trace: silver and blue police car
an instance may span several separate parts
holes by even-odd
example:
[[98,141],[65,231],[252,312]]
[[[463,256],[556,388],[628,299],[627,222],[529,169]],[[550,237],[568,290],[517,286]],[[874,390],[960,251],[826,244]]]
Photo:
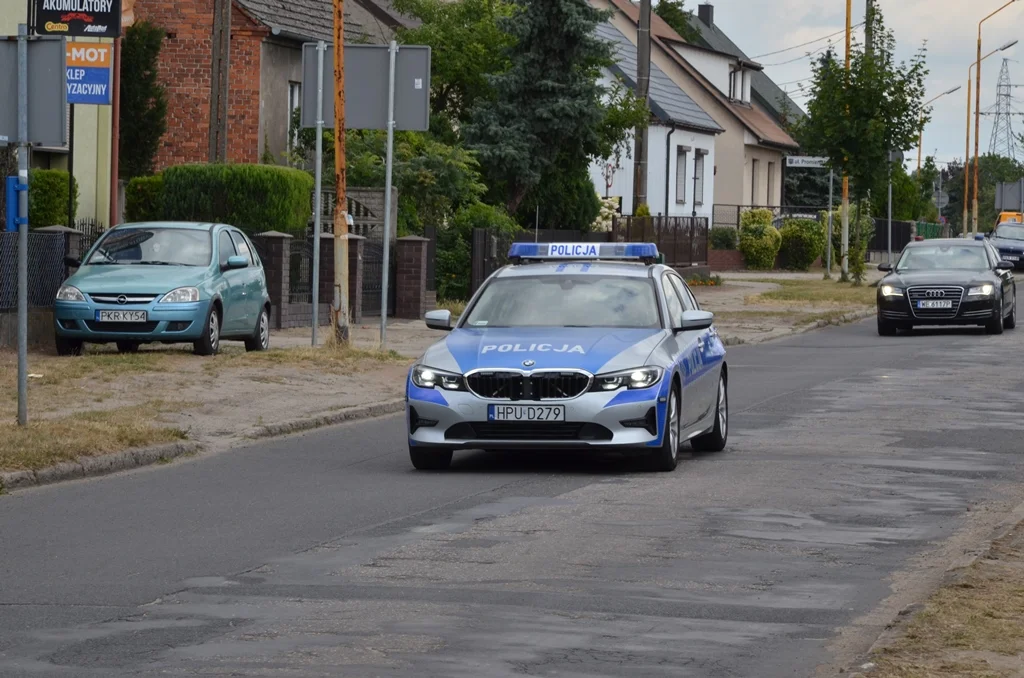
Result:
[[409,449],[413,467],[423,470],[448,469],[455,449],[579,449],[647,454],[654,470],[670,471],[676,468],[680,447],[688,440],[697,451],[721,451],[728,437],[728,373],[725,348],[713,325],[713,313],[702,311],[683,279],[671,268],[660,263],[654,244],[515,243],[510,250],[510,264],[491,275],[476,293],[454,326],[449,310],[432,311],[425,316],[428,327],[449,332],[446,338],[430,347],[410,370],[406,394]]

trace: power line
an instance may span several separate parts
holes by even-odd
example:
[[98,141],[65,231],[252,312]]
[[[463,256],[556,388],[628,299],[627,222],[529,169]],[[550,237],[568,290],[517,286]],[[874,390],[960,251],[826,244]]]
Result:
[[765,67],[775,67],[789,64],[812,57],[821,52],[832,48],[831,44],[807,53],[799,57],[787,61],[768,64],[760,64]]
[[[752,61],[762,57],[771,56],[801,48],[845,33],[845,28],[832,34],[794,46],[771,52],[750,57]],[[861,22],[851,27],[851,30],[862,26],[866,22]]]

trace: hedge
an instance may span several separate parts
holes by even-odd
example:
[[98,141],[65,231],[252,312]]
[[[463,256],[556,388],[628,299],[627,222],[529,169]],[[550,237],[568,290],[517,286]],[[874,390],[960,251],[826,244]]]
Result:
[[131,179],[126,188],[125,203],[125,219],[129,222],[159,221],[165,219],[163,207],[164,189],[163,179],[161,175],[145,177],[139,177]]
[[231,224],[251,234],[267,231],[276,231],[294,234],[305,233],[312,212],[311,199],[314,183],[312,176],[301,170],[278,166],[242,164],[205,164],[201,165],[182,165],[169,168],[163,172],[164,197],[163,204],[164,218],[169,220],[217,222]]
[[774,226],[757,223],[753,223],[741,228],[739,236],[739,249],[743,255],[748,268],[755,270],[773,270],[782,240],[778,230]]
[[737,244],[738,234],[736,229],[731,227],[715,227],[710,230],[710,242],[712,249],[719,250],[733,250],[737,249]]
[[780,230],[781,242],[780,254],[783,267],[795,270],[807,271],[818,258],[826,245],[826,237],[825,228],[818,221],[810,219],[787,219]]
[[749,226],[761,225],[770,226],[773,224],[774,214],[772,210],[764,208],[758,209],[749,209],[741,213],[740,224],[741,230]]
[[437,258],[435,270],[435,279],[438,299],[444,301],[467,301],[470,295],[472,263],[471,258],[472,233],[474,229],[487,229],[495,234],[511,237],[523,229],[501,208],[477,202],[457,210],[448,224],[438,229],[437,236]]
[[[58,225],[75,226],[68,223],[68,206],[69,192],[68,187],[69,175],[67,171],[61,170],[38,169],[30,171],[29,208],[29,223],[31,228],[37,228]],[[76,180],[74,184],[74,214],[77,214],[79,190]]]

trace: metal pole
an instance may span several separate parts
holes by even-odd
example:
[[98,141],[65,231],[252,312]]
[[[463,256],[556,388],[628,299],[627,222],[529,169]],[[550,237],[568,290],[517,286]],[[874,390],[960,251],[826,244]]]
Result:
[[834,201],[834,170],[830,169],[829,178],[829,198],[828,221],[826,260],[826,276],[831,278],[832,258],[832,248]]
[[333,0],[334,19],[333,23],[334,73],[334,126],[336,205],[334,221],[334,257],[335,261],[334,300],[332,310],[335,341],[346,346],[350,340],[349,315],[349,269],[347,201],[346,193],[347,183],[345,112],[344,47],[344,0]]
[[964,175],[963,211],[962,220],[962,233],[965,238],[968,231],[969,207],[968,198],[969,194],[970,164],[970,133],[971,111],[971,94],[972,82],[969,69],[968,85],[967,92],[967,127],[966,142],[963,171]]
[[27,401],[27,382],[28,366],[27,361],[28,319],[28,217],[29,151],[28,120],[28,26],[21,23],[18,28],[18,171],[19,181],[25,189],[18,192],[19,235],[18,266],[18,425],[23,426],[28,424]]
[[68,185],[68,221],[67,226],[74,229],[75,223],[75,200],[74,187],[75,183],[74,174],[74,151],[75,129],[75,104],[69,104],[69,108],[68,171],[69,176]]
[[535,243],[539,242],[539,202],[536,206],[535,219]]
[[887,263],[891,264],[892,260],[892,158],[890,153],[889,163],[888,184],[888,233],[887,256]]
[[389,49],[389,72],[387,124],[387,139],[385,189],[385,204],[384,227],[382,285],[381,323],[380,328],[380,345],[383,351],[386,347],[386,335],[389,291],[390,253],[390,240],[392,204],[392,186],[393,152],[395,121],[394,119],[395,93],[396,59],[399,48],[397,42],[392,39]]
[[[651,64],[651,21],[652,13],[651,0],[641,0],[638,30],[637,96],[649,105],[649,88]],[[647,190],[648,178],[647,174],[648,142],[648,127],[644,126],[641,130],[636,130],[635,149],[633,212],[635,214],[640,205],[647,203]]]
[[320,40],[317,45],[317,106],[315,166],[314,221],[313,263],[312,306],[312,346],[316,348],[318,341],[319,313],[320,263],[322,224],[322,169],[323,147],[323,98],[324,58],[327,47],[326,42]]
[[980,136],[980,103],[982,48],[982,22],[978,22],[977,55],[975,78],[975,98],[975,117],[974,160],[972,230],[972,234],[976,235],[978,231],[979,182],[980,178],[979,168]]
[[109,213],[110,217],[109,227],[113,227],[119,223],[119,191],[120,113],[121,46],[123,38],[114,38],[113,45],[112,101],[111,166],[111,192]]
[[[841,278],[844,282],[848,280],[849,268],[849,177],[844,167],[842,182],[842,202],[841,219],[842,223],[841,268]],[[846,51],[845,56],[846,86],[849,87],[849,73],[851,65],[852,19],[852,0],[847,0],[846,7],[846,24],[845,41]]]

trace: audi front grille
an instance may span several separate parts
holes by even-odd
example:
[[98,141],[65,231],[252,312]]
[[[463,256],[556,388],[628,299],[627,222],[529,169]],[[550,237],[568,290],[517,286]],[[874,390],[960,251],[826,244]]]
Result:
[[[952,319],[957,317],[965,292],[964,287],[954,286],[910,287],[907,292],[911,310],[915,318],[922,319]],[[947,309],[936,309],[918,308],[917,303],[923,300],[947,300],[952,302],[952,307]]]

